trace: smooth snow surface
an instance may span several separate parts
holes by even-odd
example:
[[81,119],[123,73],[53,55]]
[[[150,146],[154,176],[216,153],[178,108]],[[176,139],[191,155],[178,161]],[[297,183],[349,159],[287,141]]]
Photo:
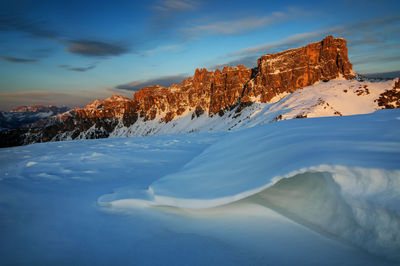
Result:
[[185,134],[59,142],[0,149],[0,265],[399,265],[400,258],[400,110],[384,110],[371,114],[353,116],[288,120],[231,132]]

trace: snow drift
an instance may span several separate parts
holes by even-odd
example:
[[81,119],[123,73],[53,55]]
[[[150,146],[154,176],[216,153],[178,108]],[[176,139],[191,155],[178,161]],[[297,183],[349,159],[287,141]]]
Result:
[[123,193],[110,194],[99,198],[98,204],[114,208],[157,206],[169,206],[192,209],[210,208],[244,201],[262,205],[273,209],[297,222],[305,225],[314,230],[351,243],[376,254],[400,261],[400,190],[400,110],[388,111],[384,110],[372,114],[337,118],[326,118],[293,120],[256,127],[229,134],[206,149],[177,172],[164,176],[151,184],[147,190],[136,194],[131,191],[129,196]]
[[115,138],[44,143],[11,148],[0,149],[0,217],[0,237],[0,265],[102,265],[248,265],[395,265],[399,263],[400,180],[400,110],[384,110],[366,115],[286,120],[232,132],[195,133],[126,138]]

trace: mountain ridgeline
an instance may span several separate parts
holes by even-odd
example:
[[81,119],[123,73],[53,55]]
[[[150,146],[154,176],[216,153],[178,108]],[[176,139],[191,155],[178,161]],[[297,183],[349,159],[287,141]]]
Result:
[[[255,68],[249,69],[241,65],[234,67],[225,66],[222,70],[209,71],[205,69],[196,69],[194,75],[182,81],[182,84],[172,84],[169,88],[156,85],[143,88],[134,94],[132,99],[116,95],[104,100],[96,100],[83,108],[76,108],[59,115],[37,121],[31,125],[29,129],[5,130],[0,132],[1,137],[0,146],[5,147],[40,142],[78,139],[101,138],[118,135],[116,132],[122,128],[131,128],[131,135],[146,135],[155,133],[155,125],[166,124],[185,116],[190,117],[190,123],[196,123],[196,119],[200,117],[221,117],[233,110],[237,113],[255,103],[267,103],[276,102],[283,95],[291,94],[297,90],[321,81],[327,81],[339,78],[350,80],[356,76],[352,69],[352,65],[348,58],[346,40],[328,36],[321,41],[310,44],[304,47],[293,49],[278,53],[264,55],[259,58]],[[133,129],[141,127],[137,124],[146,125],[146,130],[137,131]],[[396,97],[397,90],[388,96]]]
[[184,80],[181,85],[174,84],[168,88],[156,86],[143,88],[134,94],[134,102],[136,103],[139,116],[152,120],[161,115],[163,121],[168,121],[187,112],[195,111],[197,113],[205,112],[212,115],[248,102],[269,102],[276,96],[283,93],[290,93],[299,88],[311,85],[320,80],[330,80],[342,76],[348,78],[354,77],[351,64],[348,59],[346,41],[329,36],[320,42],[310,44],[304,47],[290,50],[275,54],[267,54],[258,59],[257,67],[249,69],[241,65],[234,67],[225,67],[221,70],[209,71],[205,69],[196,69],[194,76]]
[[0,112],[0,129],[8,129],[29,128],[31,124],[39,120],[63,113],[70,109],[67,107],[59,107],[52,105],[47,106],[39,105],[35,105],[31,106],[21,106],[17,108],[11,110],[7,112]]

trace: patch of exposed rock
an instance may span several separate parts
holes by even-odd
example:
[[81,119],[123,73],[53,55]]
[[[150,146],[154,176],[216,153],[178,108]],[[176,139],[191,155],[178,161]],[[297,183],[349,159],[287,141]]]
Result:
[[386,109],[391,109],[400,108],[400,80],[399,78],[391,90],[387,90],[381,94],[377,101],[378,101],[378,105]]

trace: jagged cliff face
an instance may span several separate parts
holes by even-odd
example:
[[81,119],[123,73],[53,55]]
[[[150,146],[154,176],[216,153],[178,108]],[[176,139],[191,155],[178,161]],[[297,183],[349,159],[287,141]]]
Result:
[[156,86],[143,88],[134,95],[134,100],[138,102],[141,117],[152,120],[161,115],[163,121],[169,121],[185,112],[195,110],[203,110],[213,115],[240,102],[268,102],[276,96],[283,93],[290,93],[299,88],[314,84],[319,81],[335,79],[341,76],[349,79],[355,76],[348,58],[346,41],[328,36],[323,41],[298,48],[275,54],[267,54],[258,59],[257,68],[249,69],[241,65],[234,67],[224,67],[222,71],[218,69],[214,72],[203,69],[197,69],[193,77],[183,81],[181,86],[175,84],[168,88]]
[[77,116],[90,121],[91,120],[102,119],[122,121],[124,126],[129,126],[137,121],[138,116],[137,113],[138,107],[137,103],[131,99],[118,95],[112,95],[111,97],[104,100],[96,100],[89,104],[85,108],[77,109],[76,112]]
[[212,115],[217,113],[227,107],[236,104],[241,95],[244,86],[250,79],[252,70],[240,65],[236,67],[224,67],[223,70],[209,71],[205,69],[196,69],[194,76],[184,80],[181,85],[174,84],[168,88],[158,86],[154,86],[143,88],[134,94],[134,101],[138,102],[139,116],[149,120],[155,119],[159,115],[162,121],[169,121],[185,113],[197,110],[198,113],[207,112]]
[[[184,115],[191,115],[192,119],[203,114],[213,116],[217,114],[221,116],[226,112],[236,107],[240,109],[248,106],[252,103],[264,103],[269,102],[276,96],[285,93],[291,93],[298,89],[315,83],[319,81],[325,81],[341,77],[349,79],[354,77],[351,64],[348,59],[346,41],[329,36],[320,42],[279,53],[265,55],[258,59],[257,67],[249,69],[241,65],[234,67],[225,67],[221,70],[209,71],[205,69],[196,69],[194,76],[182,81],[182,84],[174,84],[167,88],[156,85],[143,88],[134,94],[133,100],[117,95],[102,101],[97,100],[89,104],[84,108],[72,110],[68,114],[34,124],[19,142],[26,143],[65,139],[88,138],[108,137],[112,131],[119,127],[128,127],[139,121],[153,121],[168,122]],[[82,135],[83,131],[88,134]]]
[[257,68],[258,72],[245,89],[242,101],[253,101],[255,99],[260,102],[268,102],[277,95],[284,93],[291,93],[300,88],[311,85],[319,81],[325,81],[337,78],[341,76],[347,79],[355,78],[355,74],[352,70],[352,65],[349,61],[347,51],[347,45],[345,40],[329,36],[320,42],[310,44],[304,47],[293,49],[279,53],[265,55],[258,59]]

